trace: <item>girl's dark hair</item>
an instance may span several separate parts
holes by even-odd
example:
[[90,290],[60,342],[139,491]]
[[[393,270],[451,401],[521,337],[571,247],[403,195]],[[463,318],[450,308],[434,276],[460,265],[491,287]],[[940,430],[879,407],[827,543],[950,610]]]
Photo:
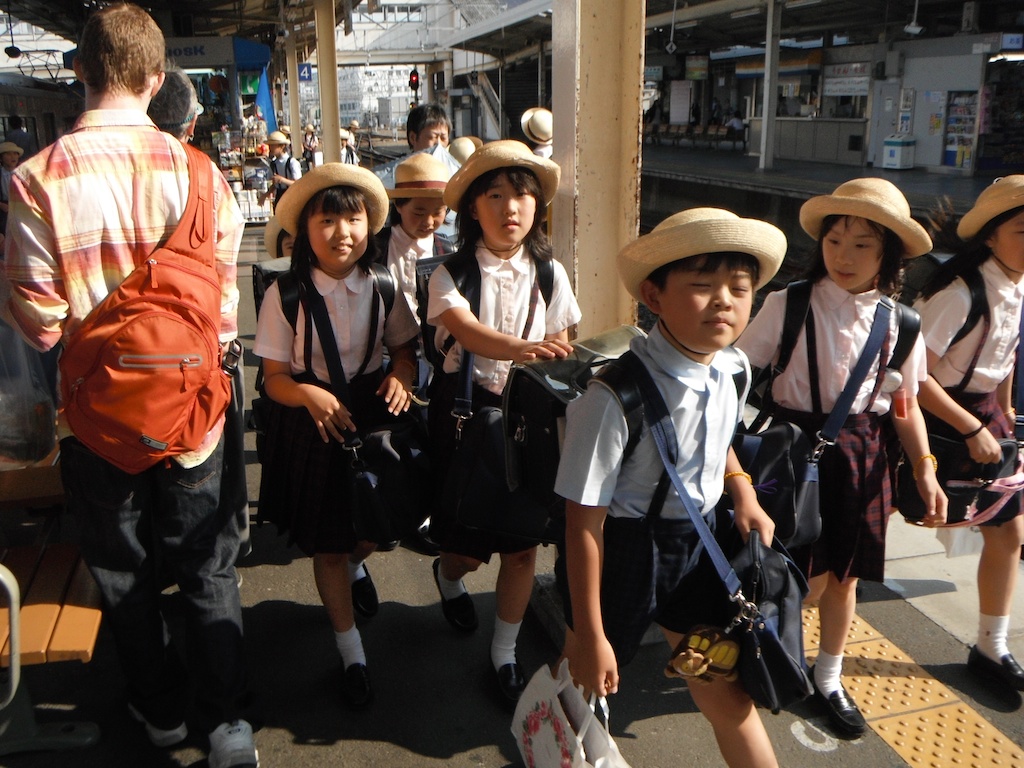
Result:
[[[882,255],[878,277],[878,290],[885,295],[895,295],[902,288],[904,244],[895,232],[872,220],[864,219],[868,226],[882,240]],[[839,220],[855,218],[844,214],[833,214],[825,217],[822,223],[817,243],[811,257],[811,263],[804,277],[813,283],[827,275],[823,252],[823,241]]]
[[[274,259],[283,256],[283,245],[286,238],[291,237],[290,233],[283,229],[281,229],[278,233],[275,245]],[[294,245],[294,239],[293,241],[293,247]]]
[[482,239],[483,231],[479,221],[471,214],[471,207],[476,199],[487,192],[500,176],[505,175],[518,194],[530,194],[536,201],[536,210],[533,225],[524,239],[524,245],[533,258],[542,261],[552,260],[552,249],[545,230],[547,206],[539,180],[532,171],[524,167],[515,166],[498,168],[484,173],[472,182],[461,198],[457,213],[458,244],[460,248],[473,244]]
[[756,285],[759,279],[760,265],[756,257],[746,253],[736,252],[716,252],[718,253],[700,254],[683,258],[663,265],[651,272],[646,279],[652,282],[660,290],[664,290],[669,274],[678,271],[705,273],[715,273],[723,266],[731,271],[736,270],[745,270],[750,272],[752,281]]
[[[354,187],[339,185],[326,188],[317,192],[307,201],[300,214],[292,252],[291,270],[297,273],[300,278],[309,278],[312,265],[316,264],[316,257],[309,242],[307,221],[315,213],[346,214],[369,210],[364,194]],[[368,229],[366,250],[359,260],[358,265],[364,273],[369,273],[370,266],[376,258],[378,253],[376,239]]]
[[1024,211],[1024,206],[1017,207],[996,216],[985,224],[975,236],[966,241],[961,240],[955,232],[960,219],[955,213],[951,200],[947,197],[941,199],[929,217],[928,225],[936,250],[952,253],[952,257],[938,267],[922,290],[921,297],[929,298],[949,285],[957,278],[982,265],[993,254],[986,242],[997,228]]

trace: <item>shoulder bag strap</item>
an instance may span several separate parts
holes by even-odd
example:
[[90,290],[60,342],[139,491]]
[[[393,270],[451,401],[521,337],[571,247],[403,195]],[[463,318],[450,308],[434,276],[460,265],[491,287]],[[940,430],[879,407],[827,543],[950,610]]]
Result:
[[212,168],[209,158],[202,152],[186,144],[184,147],[188,163],[189,188],[185,206],[177,227],[161,247],[195,258],[211,267],[215,267],[213,208],[213,183]]
[[[330,319],[327,310],[325,300],[310,279],[304,287],[311,313],[321,345],[328,370],[332,389],[339,400],[351,411],[351,396]],[[351,441],[346,439],[346,446]]]

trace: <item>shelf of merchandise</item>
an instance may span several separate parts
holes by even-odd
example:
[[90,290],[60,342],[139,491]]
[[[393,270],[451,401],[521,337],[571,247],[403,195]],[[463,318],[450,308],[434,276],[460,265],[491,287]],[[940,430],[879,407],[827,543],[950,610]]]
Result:
[[218,151],[218,164],[233,192],[243,214],[248,222],[265,222],[272,216],[272,207],[269,201],[260,204],[260,199],[268,173],[266,161],[256,154],[258,143],[240,131],[228,131],[213,133],[213,142]]
[[945,131],[945,145],[942,165],[969,170],[973,166],[977,135],[978,103],[978,93],[974,91],[950,91],[948,97]]

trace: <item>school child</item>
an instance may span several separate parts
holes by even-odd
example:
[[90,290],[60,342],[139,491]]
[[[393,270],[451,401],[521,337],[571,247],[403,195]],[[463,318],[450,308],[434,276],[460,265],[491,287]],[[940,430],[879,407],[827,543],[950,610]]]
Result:
[[450,254],[455,250],[451,240],[437,232],[449,211],[442,198],[450,175],[446,166],[428,153],[418,153],[410,156],[396,166],[394,189],[387,190],[395,211],[391,217],[392,224],[382,229],[377,237],[381,262],[386,265],[403,292],[413,312],[418,315],[419,303],[417,293],[417,262],[422,259]]
[[[512,363],[541,358],[565,357],[569,353],[568,329],[582,317],[563,265],[554,260],[544,229],[547,206],[556,192],[560,172],[557,164],[534,155],[524,143],[506,140],[484,144],[450,179],[443,198],[447,205],[458,212],[459,251],[434,273],[429,284],[428,322],[436,327],[439,351],[450,334],[455,342],[443,359],[443,375],[436,372],[431,385],[429,423],[436,474],[441,484],[456,446],[456,419],[451,415],[464,348],[476,355],[472,373],[473,408],[498,405]],[[501,695],[511,704],[518,700],[526,683],[515,653],[516,641],[533,586],[536,545],[459,525],[454,510],[438,503],[431,517],[430,537],[439,544],[441,556],[432,563],[444,616],[458,631],[473,632],[478,624],[476,610],[461,578],[498,553],[501,561],[496,590],[497,608],[490,656]],[[468,269],[478,269],[481,277],[479,318],[454,283],[450,265],[461,262]],[[541,262],[550,262],[553,278],[550,299],[538,287]]]
[[[608,386],[596,381],[568,408],[565,440],[554,490],[567,499],[565,547],[556,566],[568,626],[564,650],[575,682],[602,695],[618,691],[621,666],[632,660],[651,621],[657,622],[675,656],[694,621],[693,576],[703,548],[678,495],[669,491],[658,513],[651,506],[664,470],[654,441],[646,425],[628,457],[629,429],[620,401]],[[750,371],[745,357],[730,346],[748,323],[754,292],[776,273],[786,252],[786,237],[773,225],[714,208],[695,208],[675,214],[619,252],[619,275],[629,293],[659,318],[647,338],[634,340],[630,347],[651,374],[666,401],[680,444],[676,469],[696,505],[711,518],[724,489],[734,501],[736,525],[744,535],[754,528],[770,543],[774,529],[729,445],[744,408],[734,375]],[[695,680],[689,685],[693,699],[712,725],[723,757],[730,766],[776,766],[772,747],[752,701],[738,681],[719,676],[712,681]],[[719,579],[709,567],[708,579]]]
[[[284,230],[296,233],[291,267],[300,285],[301,305],[293,328],[283,309],[280,290],[282,276],[267,291],[259,317],[254,352],[263,359],[266,394],[279,405],[270,419],[260,495],[260,516],[273,522],[313,561],[314,579],[334,631],[342,662],[341,695],[352,708],[368,705],[372,695],[365,654],[352,610],[361,596],[350,591],[350,583],[373,587],[362,561],[374,548],[373,544],[356,540],[345,487],[350,458],[343,445],[348,433],[377,426],[409,408],[418,326],[400,290],[389,315],[375,298],[375,286],[369,270],[376,253],[372,237],[383,225],[387,214],[387,195],[379,180],[365,168],[328,162],[296,181],[276,213]],[[325,333],[336,342],[351,395],[351,403],[341,403],[329,389],[331,380],[319,334]],[[324,301],[331,328],[321,329],[311,320],[312,306],[319,296]],[[386,377],[382,370],[383,346],[387,346],[393,365]],[[368,607],[377,610],[376,590]]]
[[[944,522],[946,500],[935,479],[935,466],[917,399],[918,383],[927,377],[924,344],[919,337],[899,372],[886,370],[900,330],[894,311],[878,359],[873,361],[835,444],[827,447],[819,465],[821,497],[829,506],[822,510],[822,532],[818,542],[791,552],[810,580],[809,602],[819,601],[821,641],[813,675],[816,697],[837,733],[850,738],[865,732],[866,721],[841,683],[842,658],[856,606],[856,586],[859,579],[883,580],[886,520],[892,498],[886,444],[893,428],[913,466],[918,489],[928,511],[925,525]],[[817,434],[839,396],[866,342],[878,303],[899,289],[902,260],[922,255],[932,248],[927,232],[911,218],[908,202],[895,186],[883,179],[867,178],[844,182],[832,194],[811,198],[800,209],[801,227],[818,241],[807,276],[813,283],[808,315],[787,369],[773,382],[777,418],[798,424],[816,445]],[[778,359],[787,291],[772,292],[736,345],[748,355],[751,365],[760,368]]]
[[[957,224],[952,218],[937,217],[939,245],[955,255],[938,270],[915,306],[921,312],[929,375],[918,396],[931,432],[953,439],[964,439],[975,462],[996,462],[1002,458],[996,438],[1013,437],[1016,414],[1013,406],[1012,387],[1024,292],[1024,174],[1000,178],[981,193],[972,209]],[[1024,689],[1024,670],[1007,648],[1007,635],[1024,534],[1020,495],[1013,496],[996,517],[982,524],[983,547],[978,567],[979,625],[977,641],[968,654],[968,670],[984,679],[993,679],[1019,691]],[[982,320],[956,344],[951,343],[964,325],[973,301],[967,280],[970,274],[980,275],[989,312],[988,322]]]
[[265,227],[264,236],[265,251],[271,259],[284,258],[291,258],[295,240],[294,236],[282,228],[279,218],[275,215],[269,219]]

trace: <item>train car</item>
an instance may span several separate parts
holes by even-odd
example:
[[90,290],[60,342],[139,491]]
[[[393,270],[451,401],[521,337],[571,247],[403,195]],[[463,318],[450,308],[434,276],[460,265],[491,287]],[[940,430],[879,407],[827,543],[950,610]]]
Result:
[[0,74],[0,136],[5,136],[10,128],[10,119],[15,116],[20,117],[26,130],[35,138],[40,148],[48,145],[69,130],[84,109],[84,93],[69,84],[14,74]]

